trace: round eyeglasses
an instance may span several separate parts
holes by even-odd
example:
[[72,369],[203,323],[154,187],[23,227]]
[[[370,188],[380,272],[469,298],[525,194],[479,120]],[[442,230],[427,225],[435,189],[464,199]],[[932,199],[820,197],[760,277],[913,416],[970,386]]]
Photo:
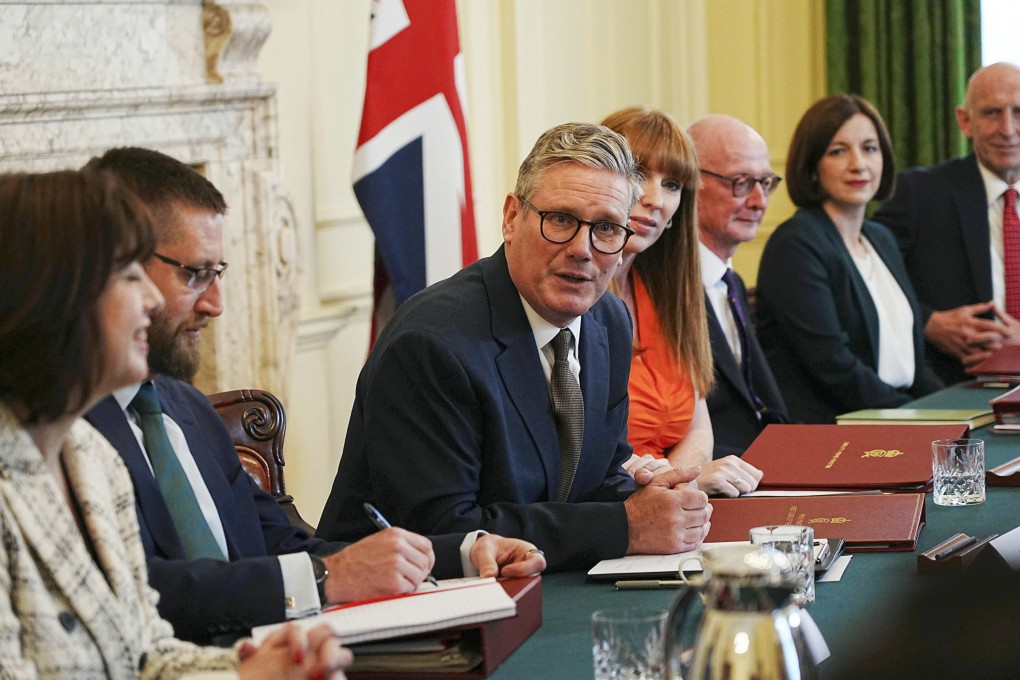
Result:
[[206,291],[217,277],[222,277],[228,266],[227,262],[221,262],[215,267],[200,267],[188,265],[154,251],[153,255],[164,263],[178,268],[187,287],[198,294]]
[[760,185],[765,196],[769,196],[781,183],[783,177],[773,174],[765,175],[761,177],[756,177],[746,174],[728,176],[709,171],[703,168],[698,168],[701,173],[715,178],[724,183],[730,184],[733,196],[739,198],[747,196],[753,189],[756,183]]
[[584,225],[588,225],[590,243],[595,250],[604,254],[615,254],[621,251],[634,231],[622,225],[607,221],[584,221],[568,213],[556,211],[543,211],[536,208],[525,199],[518,197],[521,202],[540,217],[540,233],[547,241],[558,244],[563,244],[571,241]]

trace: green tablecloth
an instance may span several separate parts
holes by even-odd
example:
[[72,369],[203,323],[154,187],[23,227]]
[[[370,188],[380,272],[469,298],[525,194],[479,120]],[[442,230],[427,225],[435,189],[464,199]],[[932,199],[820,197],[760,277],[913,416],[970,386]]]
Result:
[[[823,678],[839,665],[866,667],[866,659],[890,632],[878,623],[901,613],[896,609],[930,583],[931,576],[917,575],[916,552],[856,554],[840,582],[817,584],[816,601],[809,610],[829,643],[833,656],[819,667]],[[552,677],[561,680],[593,678],[590,629],[590,613],[602,607],[640,605],[669,606],[674,591],[618,591],[611,585],[586,583],[583,571],[547,575],[543,578],[544,620],[542,627],[490,677],[499,680],[533,680]],[[1004,533],[1020,524],[1020,488],[989,488],[985,505],[951,508],[934,506],[929,495],[926,504],[926,522],[918,543],[918,551],[924,551],[959,531],[980,537],[993,533]],[[956,386],[909,404],[919,408],[979,408],[1005,390]],[[992,467],[1020,455],[1020,435],[996,435],[981,427],[971,435],[986,440],[986,466]]]

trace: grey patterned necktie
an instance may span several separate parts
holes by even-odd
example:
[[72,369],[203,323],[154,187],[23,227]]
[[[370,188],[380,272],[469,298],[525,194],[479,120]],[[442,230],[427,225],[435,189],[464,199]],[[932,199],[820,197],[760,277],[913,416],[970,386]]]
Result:
[[554,363],[552,367],[550,385],[560,450],[560,477],[555,500],[564,503],[569,495],[580,457],[584,428],[584,407],[583,396],[577,380],[570,369],[568,356],[572,335],[570,329],[561,329],[550,343],[554,352]]

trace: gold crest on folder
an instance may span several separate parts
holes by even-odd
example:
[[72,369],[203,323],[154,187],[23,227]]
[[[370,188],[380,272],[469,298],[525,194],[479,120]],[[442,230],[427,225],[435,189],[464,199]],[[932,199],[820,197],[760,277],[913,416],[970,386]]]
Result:
[[876,458],[893,458],[904,454],[902,451],[894,449],[889,450],[877,449],[865,451],[861,458],[875,457]]

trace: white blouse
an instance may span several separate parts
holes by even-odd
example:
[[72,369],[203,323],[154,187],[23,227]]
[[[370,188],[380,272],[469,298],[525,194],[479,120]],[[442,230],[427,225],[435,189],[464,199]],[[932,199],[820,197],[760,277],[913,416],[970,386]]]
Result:
[[914,316],[906,296],[893,275],[867,239],[862,234],[861,241],[867,251],[864,257],[853,255],[853,259],[867,287],[876,309],[879,321],[879,346],[878,375],[881,380],[892,387],[908,388],[914,383],[915,357],[913,335]]

